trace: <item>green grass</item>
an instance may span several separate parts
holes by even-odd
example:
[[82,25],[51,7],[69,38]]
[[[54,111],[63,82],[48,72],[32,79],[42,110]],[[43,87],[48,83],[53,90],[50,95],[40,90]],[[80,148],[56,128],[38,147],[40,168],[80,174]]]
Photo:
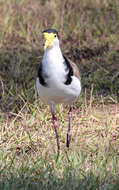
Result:
[[[118,46],[119,28],[119,4],[118,0],[92,1],[94,0],[65,0],[61,2],[58,0],[38,0],[1,0],[0,3],[0,130],[0,190],[27,190],[52,189],[57,190],[61,189],[82,190],[119,190],[119,135],[119,71],[119,50]],[[49,108],[41,102],[39,102],[35,87],[35,81],[37,74],[37,70],[41,61],[43,53],[43,46],[42,31],[47,28],[53,28],[57,29],[59,32],[62,50],[70,58],[78,65],[81,74],[82,88],[82,93],[78,101],[74,106],[72,125],[72,137],[70,149],[66,149],[66,139],[68,120],[68,107],[57,106],[56,114],[59,126],[58,131],[61,148],[59,157],[57,160],[57,149],[54,129],[53,128]]]

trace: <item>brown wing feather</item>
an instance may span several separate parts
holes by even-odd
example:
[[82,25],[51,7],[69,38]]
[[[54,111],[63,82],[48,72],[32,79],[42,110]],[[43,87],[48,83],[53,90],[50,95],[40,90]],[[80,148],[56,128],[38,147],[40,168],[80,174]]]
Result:
[[67,59],[72,67],[73,69],[74,76],[75,76],[80,79],[78,80],[82,80],[81,79],[78,67],[77,66],[74,62],[67,58]]

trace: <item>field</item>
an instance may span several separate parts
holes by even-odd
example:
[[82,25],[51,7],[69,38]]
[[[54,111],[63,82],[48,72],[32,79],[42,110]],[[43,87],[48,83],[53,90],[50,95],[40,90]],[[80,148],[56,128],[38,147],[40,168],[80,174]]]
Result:
[[[55,0],[20,0],[0,0],[0,130],[0,190],[21,190],[58,189],[97,190],[119,190],[119,40],[119,4],[118,0],[82,0],[67,0],[61,1]],[[68,106],[58,105],[56,111],[59,126],[58,131],[61,149],[57,158],[57,148],[54,130],[52,124],[50,112],[48,106],[39,100],[35,86],[35,80],[37,76],[37,71],[43,55],[43,42],[42,31],[47,28],[56,28],[59,32],[62,50],[64,54],[73,60],[79,68],[82,84],[82,91],[81,95],[73,108],[72,133],[71,145],[69,149],[66,148],[66,137],[68,121]]]

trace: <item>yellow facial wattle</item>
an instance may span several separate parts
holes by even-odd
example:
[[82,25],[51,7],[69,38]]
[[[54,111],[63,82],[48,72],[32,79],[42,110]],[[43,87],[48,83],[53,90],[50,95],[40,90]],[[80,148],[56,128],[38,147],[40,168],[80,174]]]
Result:
[[52,46],[53,42],[53,41],[55,37],[54,33],[49,33],[45,32],[43,33],[44,35],[45,43],[44,48],[47,49],[45,48],[50,48]]

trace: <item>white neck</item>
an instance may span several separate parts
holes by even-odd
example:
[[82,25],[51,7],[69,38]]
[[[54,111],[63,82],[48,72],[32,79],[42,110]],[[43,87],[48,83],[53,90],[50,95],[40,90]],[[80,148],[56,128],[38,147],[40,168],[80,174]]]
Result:
[[64,80],[65,70],[65,65],[63,64],[64,62],[64,58],[63,56],[59,45],[55,45],[54,48],[52,45],[52,47],[45,50],[42,62],[43,63],[43,67],[45,74],[46,72],[48,76],[51,76],[49,77],[53,79],[51,80],[54,84],[54,81],[57,85],[57,81],[60,79],[61,81]]
[[59,45],[54,45],[56,46],[53,46],[50,48],[45,49],[44,56],[43,55],[43,60],[44,60],[46,61],[42,61],[45,62],[47,64],[52,64],[52,65],[56,64],[57,66],[63,62],[64,60],[61,50]]

